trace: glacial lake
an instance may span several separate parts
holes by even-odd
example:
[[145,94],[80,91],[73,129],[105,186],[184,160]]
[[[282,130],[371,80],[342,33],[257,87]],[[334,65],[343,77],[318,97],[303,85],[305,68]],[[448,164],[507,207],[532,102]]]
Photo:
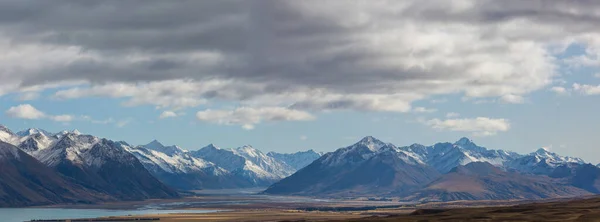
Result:
[[172,210],[150,209],[128,210],[118,210],[96,209],[72,209],[50,208],[0,208],[0,221],[5,222],[21,222],[36,219],[65,219],[86,218],[90,218],[114,216],[139,215],[152,214],[190,213],[207,213],[218,212],[218,210]]

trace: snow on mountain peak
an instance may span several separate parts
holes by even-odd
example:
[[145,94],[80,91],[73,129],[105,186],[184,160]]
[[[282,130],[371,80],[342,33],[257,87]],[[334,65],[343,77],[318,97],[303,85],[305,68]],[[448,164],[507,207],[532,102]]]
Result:
[[455,141],[455,145],[470,145],[474,144],[472,140],[466,137],[464,137],[460,138],[456,143]]
[[557,159],[561,159],[562,158],[558,155],[549,151],[547,148],[539,148],[539,149],[532,153],[531,155],[544,159],[549,159],[553,160]]
[[11,135],[15,135],[15,133],[13,133],[10,129],[3,125],[0,125],[0,132],[4,132]]
[[156,140],[154,140],[149,143],[145,145],[144,146],[144,147],[152,149],[156,148],[157,149],[164,148],[164,145],[155,139]]
[[383,147],[387,145],[387,144],[371,136],[367,136],[365,137],[357,143],[354,145],[360,145],[365,146],[370,150],[374,152],[377,151]]
[[156,151],[164,153],[168,155],[172,155],[185,152],[184,150],[177,146],[164,146],[163,144],[156,140],[153,140],[153,141],[147,144],[142,146],[142,147],[147,149]]
[[51,136],[52,134],[49,133],[43,130],[42,130],[35,128],[29,128],[29,129],[17,132],[16,134],[19,136],[23,137],[38,134],[43,134],[47,136]]
[[536,154],[546,154],[550,153],[550,150],[549,149],[545,147],[542,147],[535,151]]
[[565,156],[561,156],[557,154],[550,151],[546,148],[543,147],[532,153],[530,155],[537,157],[537,158],[547,160],[548,164],[559,163],[586,163],[582,159]]
[[18,136],[11,131],[11,130],[6,127],[2,125],[0,125],[0,141],[1,141],[15,145],[14,144],[15,142],[18,138]]
[[75,129],[71,131],[71,133],[77,135],[81,135],[81,132],[79,130]]

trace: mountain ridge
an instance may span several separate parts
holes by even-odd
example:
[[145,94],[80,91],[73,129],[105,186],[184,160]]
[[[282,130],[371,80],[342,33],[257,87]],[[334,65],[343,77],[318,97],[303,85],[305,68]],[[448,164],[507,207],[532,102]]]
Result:
[[[486,195],[472,195],[449,193],[427,189],[430,184],[443,179],[449,180],[458,177],[480,185],[487,175],[474,174],[465,167],[486,162],[494,168],[485,165],[489,175],[507,175],[517,178],[525,178],[522,187],[540,183],[545,187],[557,186],[540,194],[522,194],[521,197],[536,198],[552,197],[552,192],[557,195],[600,193],[600,168],[585,163],[582,159],[562,156],[542,148],[524,155],[509,151],[488,149],[478,145],[471,139],[463,137],[452,143],[448,142],[439,143],[429,146],[418,144],[400,147],[382,141],[369,135],[352,145],[323,154],[310,150],[287,154],[273,152],[265,153],[249,145],[226,149],[210,144],[198,150],[188,151],[176,146],[165,146],[156,139],[145,145],[136,146],[82,134],[76,130],[51,133],[42,129],[32,128],[15,133],[0,124],[0,141],[9,142],[45,165],[55,170],[65,177],[77,181],[77,185],[120,199],[142,199],[154,197],[162,198],[177,196],[170,187],[182,190],[234,188],[269,186],[265,193],[280,194],[342,196],[363,196],[382,195],[403,196],[418,192],[432,198],[451,200],[458,198],[515,198],[499,188],[494,190],[501,193]],[[118,180],[110,176],[126,172],[132,180]],[[413,199],[425,199],[422,194]],[[156,185],[145,186],[146,182]],[[128,191],[135,195],[127,195]]]

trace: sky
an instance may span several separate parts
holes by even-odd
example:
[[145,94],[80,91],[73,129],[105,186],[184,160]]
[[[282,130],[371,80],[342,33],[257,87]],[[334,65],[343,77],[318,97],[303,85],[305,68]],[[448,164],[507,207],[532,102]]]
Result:
[[84,133],[135,144],[144,144],[156,139],[167,145],[178,145],[191,151],[211,143],[224,147],[253,146],[264,151],[291,152],[303,150],[331,151],[352,144],[367,135],[401,146],[416,143],[428,145],[468,137],[484,147],[528,153],[542,147],[563,155],[580,157],[592,163],[600,163],[600,117],[600,1],[489,0],[299,1],[186,1],[139,0],[117,1],[68,1],[2,0],[0,7],[0,123],[16,131],[32,127],[55,131],[78,129]]

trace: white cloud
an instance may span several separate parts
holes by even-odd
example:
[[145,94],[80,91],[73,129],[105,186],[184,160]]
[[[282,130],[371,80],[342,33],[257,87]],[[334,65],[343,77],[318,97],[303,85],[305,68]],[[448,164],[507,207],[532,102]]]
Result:
[[70,122],[74,120],[74,117],[70,115],[58,115],[56,116],[50,116],[49,118],[54,121],[59,122]]
[[115,125],[120,128],[124,127],[133,121],[130,119],[127,119],[123,120],[117,121]]
[[573,86],[573,91],[578,92],[585,95],[599,95],[600,93],[600,85],[594,86],[595,85],[590,85],[574,83]]
[[179,109],[189,107],[194,107],[206,103],[206,99],[202,98],[202,94],[217,89],[222,85],[219,84],[226,84],[219,81],[213,81],[200,83],[192,82],[188,80],[172,80],[167,81],[158,81],[147,83],[134,84],[132,83],[113,83],[100,85],[96,85],[88,87],[77,87],[58,91],[54,94],[54,98],[61,99],[70,99],[92,97],[130,98],[122,104],[128,106],[153,105],[159,108],[169,108]]
[[29,104],[22,104],[17,106],[11,107],[5,112],[9,117],[15,118],[35,120],[40,119],[49,119],[58,122],[69,122],[74,120],[74,117],[70,115],[48,115]]
[[486,117],[478,117],[476,118],[450,119],[441,120],[439,119],[433,119],[422,121],[425,124],[433,128],[434,129],[451,131],[464,132],[469,132],[476,136],[488,136],[495,135],[499,132],[509,131],[510,127],[510,124],[508,120],[504,119],[494,119]]
[[564,95],[569,93],[568,89],[564,88],[566,87],[555,86],[551,88],[550,87],[550,91],[551,91],[557,94]]
[[437,109],[421,107],[414,107],[412,111],[416,113],[432,113],[437,111]]
[[162,119],[176,117],[178,116],[178,114],[172,111],[164,111],[160,114],[159,118]]
[[500,100],[504,103],[520,104],[524,103],[525,99],[521,96],[519,95],[515,95],[509,94],[501,97]]
[[308,139],[308,137],[304,135],[302,135],[301,137],[300,135],[300,140],[303,140],[304,141]]
[[242,128],[246,130],[252,130],[256,127],[254,125],[250,124],[246,124],[242,125]]
[[309,113],[302,111],[279,107],[268,107],[260,108],[243,107],[232,110],[207,110],[196,112],[196,118],[201,121],[227,125],[240,125],[246,130],[254,129],[254,125],[263,122],[288,121],[304,121],[313,120],[316,118]]
[[458,113],[452,112],[450,112],[446,114],[446,118],[452,118],[460,116],[460,114]]
[[114,119],[112,117],[106,118],[108,119],[98,120],[93,118],[85,115],[81,117],[82,120],[90,122],[94,124],[109,124],[114,122]]
[[6,112],[7,115],[13,118],[28,119],[41,119],[46,117],[46,114],[29,104],[23,104],[21,105],[15,106],[8,109]]
[[36,100],[40,96],[38,92],[25,92],[20,94],[17,99],[20,101],[25,101]]
[[600,78],[600,73],[597,73],[595,74],[594,75],[595,78]]
[[449,101],[445,98],[441,98],[443,99],[434,99],[429,102],[436,104],[443,103],[445,103]]

